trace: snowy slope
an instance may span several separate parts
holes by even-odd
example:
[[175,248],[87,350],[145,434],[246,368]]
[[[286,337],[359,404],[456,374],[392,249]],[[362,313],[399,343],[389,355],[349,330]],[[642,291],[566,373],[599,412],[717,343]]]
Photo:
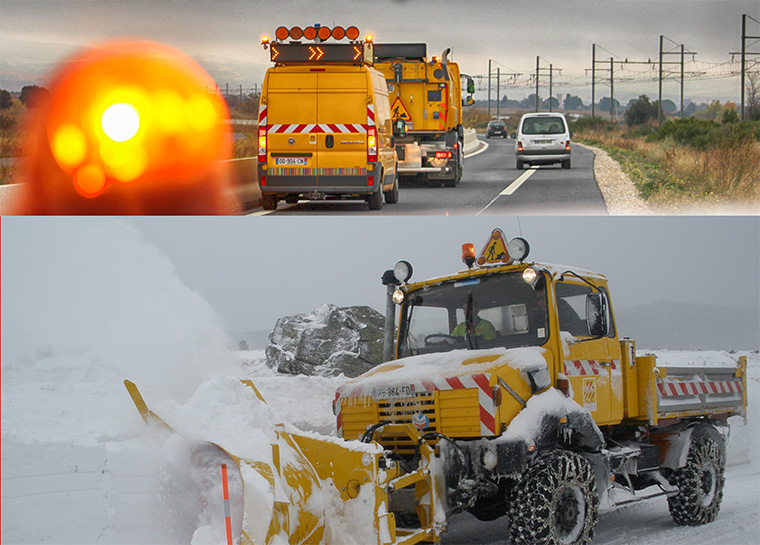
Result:
[[[48,231],[25,241],[26,260],[3,260],[1,416],[2,433],[1,540],[2,544],[220,544],[224,542],[198,533],[194,538],[176,528],[182,524],[164,495],[163,478],[168,461],[177,466],[172,444],[144,425],[121,383],[126,377],[137,382],[151,408],[186,436],[234,443],[240,451],[254,452],[266,443],[267,431],[275,421],[326,434],[335,434],[331,403],[344,378],[278,376],[263,364],[263,351],[230,353],[217,315],[201,298],[180,282],[171,264],[129,227],[118,225],[100,233],[83,230],[78,237],[60,237]],[[759,435],[760,357],[750,352],[749,423],[733,418],[726,491],[722,511],[715,523],[699,528],[676,527],[670,520],[664,499],[601,515],[596,543],[698,543],[726,545],[756,543],[760,532],[760,463],[757,456]],[[484,524],[465,514],[454,517],[444,543],[505,543],[504,520]],[[676,365],[706,360],[713,365],[732,365],[738,354],[662,351],[656,355]],[[262,407],[241,394],[238,378],[252,378],[269,404]],[[16,290],[6,289],[15,280]],[[33,282],[17,281],[32,276]]]

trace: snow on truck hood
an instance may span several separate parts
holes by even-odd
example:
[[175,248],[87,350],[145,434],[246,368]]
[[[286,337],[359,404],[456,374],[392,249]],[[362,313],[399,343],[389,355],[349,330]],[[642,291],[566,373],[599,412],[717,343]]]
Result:
[[474,375],[488,373],[501,366],[507,366],[522,372],[547,366],[544,347],[522,347],[513,349],[501,348],[474,351],[463,349],[448,352],[419,355],[385,363],[346,383],[338,389],[338,397],[358,397],[371,396],[375,387],[383,386],[412,384],[426,391],[425,383],[432,380]]

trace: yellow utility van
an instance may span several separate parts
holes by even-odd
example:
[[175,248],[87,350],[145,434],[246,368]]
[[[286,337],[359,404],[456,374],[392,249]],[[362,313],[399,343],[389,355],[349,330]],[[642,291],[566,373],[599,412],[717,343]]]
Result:
[[[259,108],[258,148],[258,176],[264,210],[275,210],[280,199],[292,203],[302,199],[352,198],[367,200],[370,209],[377,210],[385,203],[397,203],[399,195],[397,161],[386,81],[382,74],[373,68],[372,40],[357,41],[359,32],[355,27],[330,29],[326,27],[291,28],[279,27],[276,42],[262,41],[275,65],[266,72]],[[349,37],[350,43],[322,43],[331,36],[338,39]],[[313,44],[298,42],[302,37],[315,40]]]

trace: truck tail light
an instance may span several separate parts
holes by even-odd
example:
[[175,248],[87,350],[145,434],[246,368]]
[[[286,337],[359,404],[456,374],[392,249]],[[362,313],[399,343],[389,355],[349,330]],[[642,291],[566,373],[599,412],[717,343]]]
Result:
[[367,150],[368,162],[371,163],[376,162],[378,158],[377,141],[377,130],[374,126],[368,128],[367,137]]
[[518,141],[517,144],[517,151],[523,151],[523,145],[521,141]]
[[368,178],[368,186],[373,186],[374,182],[374,177],[371,175],[369,175]]
[[435,154],[435,158],[438,159],[448,159],[452,157],[452,153],[447,151],[448,152],[436,152]]
[[261,126],[258,130],[258,162],[266,162],[267,158],[267,129]]

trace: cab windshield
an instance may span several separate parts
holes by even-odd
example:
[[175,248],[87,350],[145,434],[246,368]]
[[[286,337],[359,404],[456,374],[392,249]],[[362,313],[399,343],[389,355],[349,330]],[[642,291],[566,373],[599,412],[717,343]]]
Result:
[[520,272],[506,274],[492,275],[446,282],[411,292],[401,311],[398,357],[460,349],[478,349],[498,347],[542,346],[548,339],[547,304],[545,287],[535,290],[523,281]]

